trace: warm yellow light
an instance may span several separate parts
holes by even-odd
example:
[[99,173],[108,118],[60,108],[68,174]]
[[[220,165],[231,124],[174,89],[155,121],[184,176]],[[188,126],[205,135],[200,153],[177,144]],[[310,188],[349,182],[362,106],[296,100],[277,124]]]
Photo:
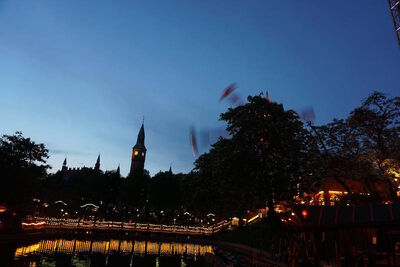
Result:
[[146,156],[145,155],[144,151],[143,153],[142,151],[142,157]]
[[[345,192],[341,191],[335,191],[331,190],[327,192],[330,194],[336,194],[340,195],[344,194],[348,194],[348,192],[344,191]],[[321,191],[316,194],[318,195],[325,193],[323,192],[325,191]]]
[[138,155],[138,151],[134,151],[134,155],[137,156]]
[[42,222],[37,222],[27,223],[23,222],[21,223],[23,227],[24,226],[36,226],[45,225],[46,222],[44,221],[40,221]]
[[17,248],[15,252],[15,257],[17,257],[29,254],[38,250],[39,250],[40,246],[40,243],[39,243],[28,246]]
[[239,218],[235,217],[233,217],[232,220],[232,225],[234,226],[238,226],[239,224]]
[[253,221],[259,217],[259,215],[257,215],[253,217],[248,220],[248,224],[249,223]]

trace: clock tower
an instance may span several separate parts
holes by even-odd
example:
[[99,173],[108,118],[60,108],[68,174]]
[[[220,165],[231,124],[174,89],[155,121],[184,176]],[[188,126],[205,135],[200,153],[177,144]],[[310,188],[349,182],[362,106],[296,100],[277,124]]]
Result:
[[139,132],[138,135],[136,145],[133,147],[132,152],[131,164],[130,171],[130,175],[132,175],[135,173],[143,173],[145,160],[146,156],[146,152],[147,150],[145,146],[145,137],[144,126],[144,122],[143,122]]

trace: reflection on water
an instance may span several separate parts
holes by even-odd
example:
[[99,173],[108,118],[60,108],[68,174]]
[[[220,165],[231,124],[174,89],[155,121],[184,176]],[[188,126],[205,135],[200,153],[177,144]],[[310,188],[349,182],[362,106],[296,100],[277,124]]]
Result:
[[209,245],[202,245],[189,243],[140,241],[122,240],[111,240],[103,241],[55,239],[56,240],[42,240],[36,243],[23,246],[14,247],[14,253],[12,259],[8,262],[13,266],[155,266],[159,267],[170,266],[204,266],[204,257],[207,252],[213,254],[213,248]]

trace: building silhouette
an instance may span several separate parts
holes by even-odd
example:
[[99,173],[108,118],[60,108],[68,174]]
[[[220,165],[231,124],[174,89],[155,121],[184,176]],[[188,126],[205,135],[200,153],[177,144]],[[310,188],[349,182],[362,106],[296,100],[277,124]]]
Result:
[[145,137],[144,126],[144,122],[143,122],[138,134],[137,141],[135,145],[132,149],[132,156],[131,161],[130,174],[139,173],[143,173],[146,154],[147,150],[145,146]]
[[[95,164],[94,167],[87,167],[85,166],[81,167],[77,167],[71,168],[67,166],[67,158],[64,159],[62,166],[61,171],[66,172],[70,172],[87,171],[100,171],[100,153],[98,156]],[[118,168],[119,170],[119,166],[118,164]]]
[[[146,155],[147,150],[145,146],[145,138],[144,123],[143,121],[138,134],[137,141],[135,145],[132,149],[131,165],[130,170],[130,175],[137,174],[143,174]],[[61,170],[60,170],[63,174],[65,179],[69,179],[72,176],[78,174],[88,174],[102,171],[100,168],[100,154],[99,154],[96,161],[94,167],[86,167],[86,166],[78,168],[71,168],[67,166],[67,158],[64,159]],[[115,172],[120,178],[120,165]]]
[[[61,172],[65,180],[66,179],[67,180],[71,178],[72,176],[77,175],[89,175],[94,173],[98,173],[101,171],[100,168],[100,153],[98,156],[95,164],[94,167],[87,167],[85,166],[81,167],[77,167],[71,168],[67,166],[67,158],[65,158],[62,165]],[[117,170],[118,172],[119,170],[119,165]]]

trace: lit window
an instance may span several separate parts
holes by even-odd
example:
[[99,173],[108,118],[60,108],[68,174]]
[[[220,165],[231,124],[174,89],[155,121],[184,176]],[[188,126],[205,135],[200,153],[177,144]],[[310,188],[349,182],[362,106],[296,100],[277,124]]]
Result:
[[142,157],[146,156],[145,155],[144,151],[143,153],[142,151]]
[[138,155],[138,151],[134,151],[134,155],[137,156]]

